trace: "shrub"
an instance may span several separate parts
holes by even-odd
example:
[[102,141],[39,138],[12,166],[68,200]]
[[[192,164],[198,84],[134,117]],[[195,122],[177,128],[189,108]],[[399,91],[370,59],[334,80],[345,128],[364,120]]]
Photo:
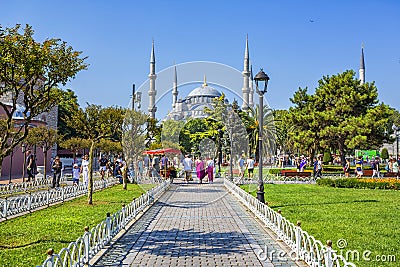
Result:
[[317,184],[321,186],[327,186],[341,188],[347,188],[370,189],[387,189],[400,190],[400,181],[394,178],[367,178],[369,179],[361,178],[346,178],[334,179],[326,178],[322,178],[317,180]]
[[381,152],[381,158],[387,160],[385,159],[389,159],[389,155],[388,150],[387,148],[383,148]]
[[323,157],[323,164],[327,164],[333,161],[332,156],[330,152],[331,151],[325,151]]

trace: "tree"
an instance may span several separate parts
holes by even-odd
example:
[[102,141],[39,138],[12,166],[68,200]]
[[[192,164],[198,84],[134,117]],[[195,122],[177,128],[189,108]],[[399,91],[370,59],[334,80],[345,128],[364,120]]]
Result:
[[124,109],[117,107],[108,107],[104,108],[99,105],[87,104],[86,109],[80,109],[74,113],[66,121],[68,126],[75,127],[78,134],[89,141],[90,145],[89,154],[89,166],[88,189],[88,204],[92,205],[93,185],[93,169],[92,171],[93,155],[94,149],[101,139],[106,139],[121,140],[123,117],[125,113]]
[[[80,57],[82,52],[76,51],[65,42],[63,42],[59,39],[48,39],[41,43],[33,39],[34,32],[31,26],[27,25],[21,34],[20,29],[20,25],[10,28],[3,28],[0,24],[0,99],[0,107],[4,113],[1,118],[0,151],[0,174],[1,172],[1,164],[4,158],[12,152],[14,148],[22,142],[28,134],[31,121],[40,114],[49,110],[56,105],[59,98],[59,92],[53,89],[60,84],[65,85],[70,79],[74,78],[79,71],[86,69],[85,58]],[[13,117],[18,110],[23,118],[22,122],[15,123]]]
[[64,90],[58,89],[60,95],[60,99],[58,102],[58,123],[57,125],[59,132],[63,133],[64,139],[67,140],[77,136],[75,127],[68,126],[65,119],[69,117],[79,109],[78,99],[74,92],[70,89]]
[[378,96],[377,89],[373,82],[369,83],[361,84],[359,80],[355,78],[355,72],[350,70],[331,76],[325,76],[319,81],[319,85],[314,94],[312,95],[307,94],[307,89],[299,89],[291,100],[296,106],[289,109],[290,118],[293,125],[295,126],[291,136],[298,145],[315,152],[319,146],[325,149],[335,148],[339,151],[342,163],[345,162],[345,151],[349,149],[359,148],[366,149],[376,149],[382,144],[385,137],[385,132],[389,118],[393,112],[387,105],[378,102]]
[[41,147],[43,151],[44,156],[44,160],[43,164],[44,168],[44,178],[46,178],[47,170],[48,170],[47,165],[47,159],[48,151],[60,140],[60,136],[57,134],[57,130],[45,127],[46,126],[39,126],[41,127],[37,127],[30,129],[26,142],[30,145],[37,145]]
[[[127,160],[127,166],[134,165],[137,161],[138,156],[142,153],[145,147],[146,130],[145,124],[148,119],[148,115],[140,111],[128,109],[125,114],[124,119],[122,126],[122,144],[123,150]],[[127,190],[127,170],[124,174],[123,184],[123,188]],[[135,170],[137,169],[135,165]]]
[[60,141],[59,145],[64,148],[67,149],[71,150],[73,154],[74,162],[77,153],[80,149],[89,148],[90,148],[90,142],[86,139],[81,138],[77,137],[73,137],[68,139]]

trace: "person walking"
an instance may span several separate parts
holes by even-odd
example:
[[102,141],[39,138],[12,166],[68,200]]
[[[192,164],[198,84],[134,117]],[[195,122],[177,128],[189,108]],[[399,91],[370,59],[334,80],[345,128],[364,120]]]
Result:
[[191,155],[185,155],[185,158],[183,160],[183,165],[185,173],[185,179],[186,183],[188,183],[191,175],[193,164],[193,162],[190,156]]
[[356,178],[361,178],[363,174],[363,157],[361,156],[360,155],[359,159],[356,164]]
[[29,150],[25,153],[27,154],[26,159],[26,166],[28,178],[27,177],[27,182],[30,182],[32,178],[32,181],[34,181],[34,173],[35,175],[34,168],[34,155],[32,155],[31,150]]
[[379,166],[380,160],[378,156],[377,155],[373,161],[371,161],[371,167],[373,171],[372,177],[373,179],[376,175],[377,178],[380,178],[380,171]]
[[195,164],[197,176],[199,180],[199,183],[202,183],[202,180],[205,176],[205,166],[204,161],[203,161],[201,156],[196,159]]
[[321,155],[318,159],[317,163],[316,174],[316,178],[322,178],[322,173],[323,167],[322,163],[322,159]]
[[78,165],[76,162],[73,166],[73,185],[79,185],[80,170]]
[[344,168],[345,177],[348,178],[350,174],[350,159],[347,158],[346,161]]
[[60,160],[59,156],[56,156],[54,161],[52,165],[53,175],[52,188],[59,188],[60,186],[60,182],[62,167],[62,163]]
[[209,183],[213,183],[214,173],[214,169],[215,165],[214,164],[214,160],[211,158],[209,158],[206,164],[207,165],[207,169],[208,181]]
[[245,162],[243,154],[239,159],[238,161],[239,177],[242,179],[244,176],[245,166]]
[[99,167],[101,178],[101,179],[105,179],[104,178],[107,168],[108,160],[103,153],[101,157],[99,160],[99,164],[100,168]]
[[246,164],[246,168],[248,172],[248,179],[250,179],[254,177],[254,172],[253,174],[254,170],[255,162],[252,156],[251,156],[247,159]]
[[89,168],[89,158],[88,154],[85,154],[81,164],[81,173],[83,176],[83,180],[86,186],[88,185]]

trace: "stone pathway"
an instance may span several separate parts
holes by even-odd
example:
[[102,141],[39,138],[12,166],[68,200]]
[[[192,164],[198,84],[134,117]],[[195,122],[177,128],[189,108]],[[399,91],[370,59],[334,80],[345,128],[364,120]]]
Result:
[[243,207],[233,196],[226,192],[221,179],[217,179],[215,184],[201,184],[189,183],[173,184],[169,190],[104,254],[94,266],[187,266],[301,266],[291,260],[288,251],[275,241],[261,226],[254,216]]

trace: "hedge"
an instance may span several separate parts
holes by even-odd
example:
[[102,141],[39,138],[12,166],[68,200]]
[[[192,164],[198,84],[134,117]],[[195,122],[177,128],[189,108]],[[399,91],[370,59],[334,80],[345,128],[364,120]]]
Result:
[[393,178],[384,178],[380,179],[376,178],[343,178],[337,179],[325,178],[321,178],[316,181],[318,185],[323,186],[327,186],[341,188],[347,188],[370,189],[385,189],[400,190],[400,180]]

